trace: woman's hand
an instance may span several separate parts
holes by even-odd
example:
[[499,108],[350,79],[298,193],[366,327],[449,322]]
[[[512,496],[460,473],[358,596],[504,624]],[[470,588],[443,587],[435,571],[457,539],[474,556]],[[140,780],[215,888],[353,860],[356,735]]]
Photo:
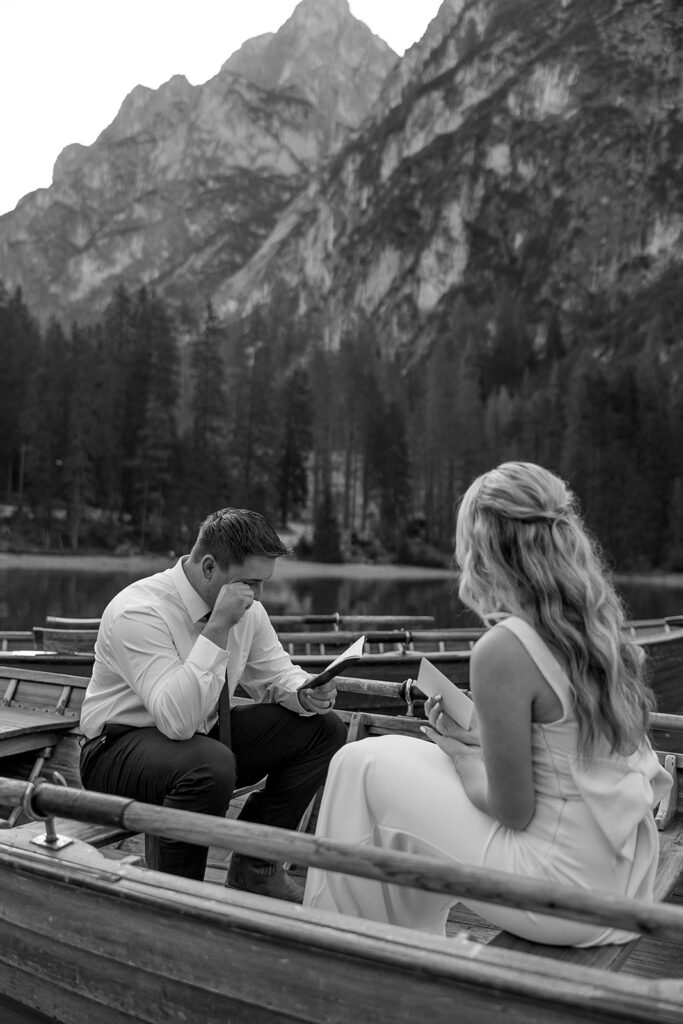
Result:
[[432,728],[427,726],[422,726],[421,732],[451,758],[457,770],[458,764],[464,759],[472,759],[481,760],[481,748],[477,745],[471,745],[464,743],[457,739],[448,735],[444,735]]
[[476,709],[474,710],[470,729],[464,729],[456,723],[452,717],[443,709],[440,696],[435,698],[429,697],[425,703],[424,710],[432,730],[443,737],[452,738],[459,741],[462,745],[479,748],[481,746],[476,715]]
[[442,708],[440,697],[433,698],[429,697],[425,703],[425,713],[430,724],[420,728],[424,735],[433,742],[450,757],[457,769],[458,763],[464,758],[474,758],[481,759],[481,747],[475,718],[473,717],[473,726],[468,731],[462,728]]

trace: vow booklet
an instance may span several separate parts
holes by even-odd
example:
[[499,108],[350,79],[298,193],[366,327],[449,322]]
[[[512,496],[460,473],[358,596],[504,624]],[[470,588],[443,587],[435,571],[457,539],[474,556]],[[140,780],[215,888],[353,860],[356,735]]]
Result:
[[362,658],[365,636],[363,635],[355,641],[320,673],[310,679],[302,685],[299,689],[304,689],[315,688],[322,685],[332,678],[342,673],[348,667]]
[[443,709],[459,726],[469,730],[474,707],[472,700],[459,688],[454,684],[427,659],[423,658],[420,663],[420,667],[416,682],[418,687],[428,696],[435,698],[440,695]]

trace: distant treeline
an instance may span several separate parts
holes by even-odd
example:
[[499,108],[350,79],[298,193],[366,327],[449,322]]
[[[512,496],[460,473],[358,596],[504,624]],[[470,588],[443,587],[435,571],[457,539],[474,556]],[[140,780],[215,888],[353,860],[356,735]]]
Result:
[[681,291],[674,273],[658,282],[656,295],[623,303],[595,301],[572,331],[551,314],[541,335],[526,324],[523,302],[503,289],[495,308],[477,312],[462,298],[453,303],[430,351],[392,359],[368,322],[352,323],[338,347],[327,344],[323,312],[295,317],[295,297],[284,295],[231,328],[220,325],[209,307],[199,322],[144,288],[134,293],[119,287],[99,323],[64,330],[56,321],[41,329],[18,291],[0,290],[0,364],[3,384],[0,411],[0,487],[6,503],[0,541],[6,546],[185,549],[205,513],[227,504],[259,509],[281,527],[296,518],[312,522],[301,553],[326,560],[368,558],[443,565],[451,548],[456,500],[475,475],[506,459],[535,460],[560,473],[579,495],[585,517],[618,569],[683,569],[683,352],[678,333],[683,317]]

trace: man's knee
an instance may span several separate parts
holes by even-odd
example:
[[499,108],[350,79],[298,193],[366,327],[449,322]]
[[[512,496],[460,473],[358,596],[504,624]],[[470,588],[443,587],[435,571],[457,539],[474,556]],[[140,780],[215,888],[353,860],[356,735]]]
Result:
[[167,798],[166,803],[176,801],[193,803],[196,810],[206,813],[223,814],[227,809],[235,787],[237,773],[235,757],[231,750],[218,742],[203,746],[202,757],[194,763],[185,766],[185,771],[176,778]]
[[347,730],[345,725],[341,718],[333,712],[319,717],[322,724],[322,730],[324,739],[333,753],[346,744]]
[[237,772],[236,760],[232,750],[221,743],[215,742],[208,749],[204,767],[208,775],[208,784],[220,792],[228,792],[228,801],[235,787]]

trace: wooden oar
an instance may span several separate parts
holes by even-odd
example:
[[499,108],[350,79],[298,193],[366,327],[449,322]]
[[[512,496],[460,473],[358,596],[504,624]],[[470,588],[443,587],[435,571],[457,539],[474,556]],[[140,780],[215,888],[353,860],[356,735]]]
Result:
[[432,858],[332,841],[290,831],[152,805],[121,798],[42,783],[34,787],[22,781],[0,778],[0,802],[15,804],[22,802],[37,816],[61,815],[83,821],[116,825],[136,833],[144,832],[171,839],[232,849],[244,854],[273,860],[292,859],[301,864],[447,894],[460,898],[532,910],[541,913],[644,933],[661,940],[683,940],[683,908],[612,896],[517,877],[498,871],[460,865],[444,864]]

